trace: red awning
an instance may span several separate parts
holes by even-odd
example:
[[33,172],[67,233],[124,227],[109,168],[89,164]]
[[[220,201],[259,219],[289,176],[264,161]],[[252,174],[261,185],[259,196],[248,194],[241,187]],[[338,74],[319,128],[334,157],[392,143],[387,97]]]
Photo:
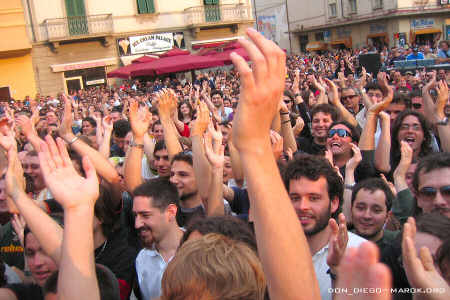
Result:
[[210,55],[210,57],[223,62],[223,64],[227,65],[232,64],[232,62],[230,56],[231,53],[234,52],[238,54],[243,57],[247,62],[248,60],[249,62],[250,58],[247,52],[243,47],[235,49],[230,49],[223,52],[212,55]]
[[133,64],[136,63],[144,63],[156,60],[157,58],[144,55],[144,56],[141,57],[133,60],[132,62]]
[[176,56],[184,55],[188,55],[191,53],[187,50],[182,50],[178,48],[174,48],[170,50],[161,55],[160,54],[160,58]]
[[135,70],[137,65],[141,65],[138,63],[134,63],[136,64],[132,64],[119,68],[108,73],[107,72],[107,77],[110,78],[117,78],[128,79],[132,70]]
[[140,76],[149,76],[162,74],[179,72],[197,69],[209,68],[223,65],[223,61],[214,57],[213,55],[209,56],[187,55],[181,56],[172,56],[159,59],[148,63],[136,64],[138,68],[132,71],[130,75],[133,77]]

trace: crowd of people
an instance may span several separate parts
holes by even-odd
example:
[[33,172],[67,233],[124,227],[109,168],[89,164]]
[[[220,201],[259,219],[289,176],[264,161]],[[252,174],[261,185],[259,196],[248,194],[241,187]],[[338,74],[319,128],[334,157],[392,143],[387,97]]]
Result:
[[[358,57],[371,49],[346,50],[320,55],[286,55],[282,50],[254,30],[248,29],[248,39],[239,40],[253,61],[250,66],[240,55],[232,54],[233,68],[198,73],[192,80],[185,77],[125,81],[121,84],[74,91],[67,95],[39,95],[1,104],[0,139],[0,300],[45,299],[306,299],[450,299],[450,100],[449,95],[450,71],[443,69],[402,73],[396,69],[371,75],[358,62]],[[401,51],[395,49],[381,58],[388,66]],[[442,42],[439,49],[449,55],[448,42]]]

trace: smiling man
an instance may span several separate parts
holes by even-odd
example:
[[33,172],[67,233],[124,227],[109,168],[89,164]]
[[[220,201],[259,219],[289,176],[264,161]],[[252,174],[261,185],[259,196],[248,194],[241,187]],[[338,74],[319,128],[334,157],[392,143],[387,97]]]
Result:
[[379,178],[370,178],[359,183],[354,187],[352,195],[351,208],[352,216],[353,232],[364,238],[374,242],[380,247],[380,253],[387,245],[391,245],[399,232],[397,231],[384,230],[384,226],[389,217],[392,204],[395,197],[389,187],[385,184],[383,180]]
[[135,216],[135,228],[136,228],[145,248],[140,251],[136,259],[135,263],[139,286],[143,299],[152,299],[161,296],[161,282],[163,274],[168,264],[175,254],[180,242],[183,232],[178,226],[176,221],[177,207],[179,199],[176,187],[166,179],[162,178],[156,178],[143,183],[134,190],[133,208],[133,212]]

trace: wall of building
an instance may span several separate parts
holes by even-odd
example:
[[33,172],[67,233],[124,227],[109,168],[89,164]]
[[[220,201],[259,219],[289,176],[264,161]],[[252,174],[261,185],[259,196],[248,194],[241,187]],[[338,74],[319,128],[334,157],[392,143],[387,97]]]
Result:
[[285,49],[289,52],[291,51],[290,46],[289,36],[288,32],[289,28],[287,20],[286,0],[255,0],[255,4],[254,2],[256,13],[258,30],[263,33],[265,37],[270,39],[277,43],[281,48]]
[[26,54],[26,55],[4,59],[0,59],[0,87],[4,87],[6,86],[10,88],[10,93],[12,98],[19,100],[23,100],[27,95],[34,97],[36,91],[36,87],[33,68],[32,65],[32,59],[31,54]]

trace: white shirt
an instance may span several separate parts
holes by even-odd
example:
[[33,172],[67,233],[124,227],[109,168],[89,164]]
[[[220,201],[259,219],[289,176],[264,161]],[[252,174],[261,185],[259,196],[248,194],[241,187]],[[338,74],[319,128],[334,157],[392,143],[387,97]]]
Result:
[[168,264],[172,260],[172,256],[166,264],[163,257],[159,253],[156,249],[147,249],[143,248],[137,255],[135,264],[140,290],[144,299],[148,300],[160,297],[161,295],[161,283],[162,277]]
[[[332,286],[331,282],[331,278],[329,274],[327,274],[329,267],[327,264],[328,248],[328,244],[312,256],[313,263],[320,290],[321,300],[332,300],[332,294],[329,290]],[[357,247],[363,243],[367,241],[359,236],[351,232],[348,232],[348,239],[347,248]]]

